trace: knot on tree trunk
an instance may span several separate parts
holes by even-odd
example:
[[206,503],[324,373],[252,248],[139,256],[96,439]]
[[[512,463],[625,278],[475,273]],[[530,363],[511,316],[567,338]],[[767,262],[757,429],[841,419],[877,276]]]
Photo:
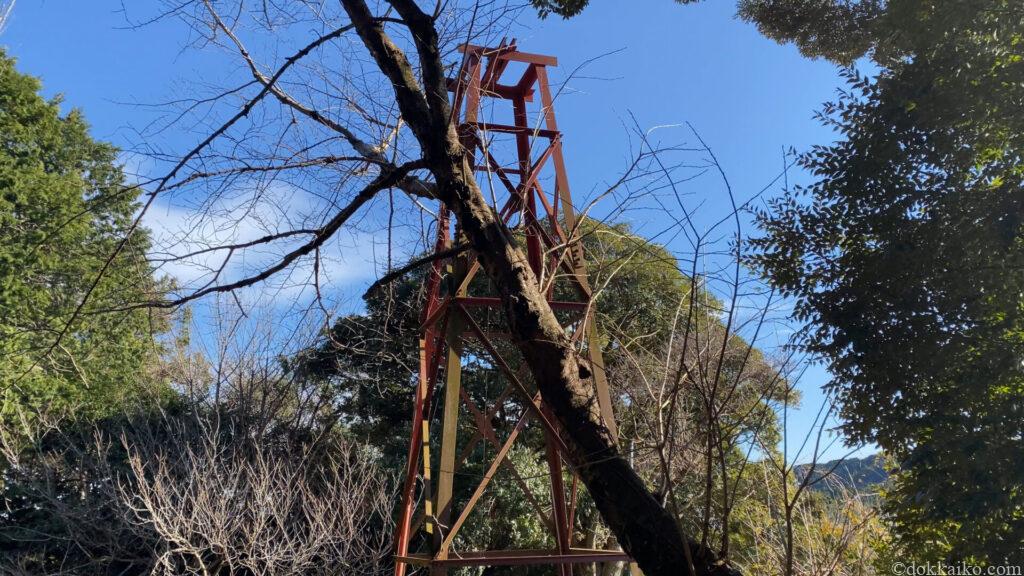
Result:
[[590,369],[583,361],[578,361],[578,375],[581,380],[589,379],[593,375]]

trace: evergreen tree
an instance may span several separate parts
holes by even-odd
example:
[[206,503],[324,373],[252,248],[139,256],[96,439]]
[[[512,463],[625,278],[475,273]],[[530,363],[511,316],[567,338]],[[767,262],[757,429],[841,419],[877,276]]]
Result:
[[75,411],[78,416],[101,416],[111,413],[137,394],[144,380],[147,362],[155,353],[153,334],[162,330],[165,323],[145,310],[106,314],[101,311],[152,298],[158,287],[145,256],[150,240],[145,231],[137,230],[107,268],[103,278],[95,288],[90,303],[70,325],[74,312],[132,221],[137,207],[138,190],[127,185],[113,146],[92,140],[80,111],[61,114],[59,98],[47,100],[40,95],[40,81],[16,71],[14,60],[0,52],[0,430],[13,437],[42,412]]
[[810,324],[802,343],[829,362],[848,433],[856,440],[875,441],[902,463],[886,503],[905,545],[928,556],[957,561],[1020,562],[1024,556],[1024,310],[1024,181],[1024,114],[1024,12],[1018,2],[1006,0],[927,1],[891,1],[876,30],[886,30],[873,55],[883,68],[874,81],[848,73],[850,90],[826,110],[825,121],[840,130],[840,142],[811,150],[801,161],[817,180],[812,186],[787,193],[759,217],[765,235],[756,242],[761,251],[755,261],[785,293],[795,297],[799,317]]
[[[829,361],[851,437],[876,442],[904,463],[886,504],[906,546],[936,558],[998,561],[1021,558],[1024,542],[1024,387],[1021,360],[1024,323],[1020,274],[1022,237],[1021,135],[1024,131],[1024,11],[1018,1],[1001,0],[737,0],[738,15],[775,41],[795,44],[803,54],[846,65],[867,56],[881,69],[874,81],[848,73],[850,91],[826,110],[824,121],[840,130],[842,142],[815,149],[802,160],[819,182],[788,194],[760,218],[766,235],[757,242],[763,253],[755,260],[777,285],[798,300],[798,316],[812,325],[803,344]],[[588,4],[587,0],[534,0],[541,14],[576,15]]]
[[[793,42],[803,55],[814,58],[822,57],[845,65],[864,55],[877,46],[882,38],[882,21],[886,12],[883,0],[737,0],[737,15],[746,21],[756,24],[760,32],[769,38],[781,43]],[[899,2],[889,2],[893,6]]]
[[[366,312],[341,317],[318,345],[291,361],[290,368],[329,387],[337,405],[336,416],[348,433],[379,448],[390,468],[401,469],[407,452],[414,387],[419,360],[417,349],[427,267],[422,267],[365,296]],[[679,270],[679,263],[667,249],[638,237],[626,224],[606,225],[588,219],[581,222],[580,231],[590,281],[603,289],[595,301],[599,333],[623,443],[653,441],[643,413],[655,411],[650,400],[636,395],[638,363],[653,380],[661,377],[666,350],[674,345],[677,357],[682,328],[672,333],[680,305],[690,301],[691,280]],[[486,517],[460,532],[461,545],[468,549],[545,547],[547,532],[517,484],[506,476],[487,491],[476,510],[488,510]],[[748,344],[734,334],[726,354],[722,379],[731,383],[744,374],[721,418],[739,436],[758,428],[763,437],[772,437],[776,423],[749,416],[763,412],[755,407],[782,394],[765,395],[765,387],[785,388],[760,350],[748,351]],[[472,339],[464,340],[461,386],[480,408],[494,407],[508,380],[489,361],[489,353]],[[537,428],[528,428],[510,457],[536,493],[544,493],[544,439]],[[722,305],[706,294],[694,298],[703,334],[725,330],[718,312]],[[522,409],[521,403],[515,395],[501,404],[492,422],[501,439],[508,433]],[[482,441],[459,472],[468,478],[484,474],[495,450]],[[655,457],[638,448],[636,467],[652,488],[662,484]],[[703,467],[682,474],[677,490],[686,496],[703,493]],[[579,533],[595,529],[597,516],[591,500],[585,496],[580,500]],[[523,374],[520,355],[502,339],[492,341],[515,372]],[[460,418],[460,447],[465,446],[476,429],[469,416]],[[469,294],[490,294],[489,280],[479,275],[470,285]],[[471,482],[456,482],[456,510],[470,496]],[[691,422],[702,422],[698,408],[680,403],[680,416]],[[694,508],[680,511],[685,523],[700,516],[699,498],[686,498]],[[743,450],[732,445],[730,474],[740,474]],[[480,320],[486,330],[507,331],[498,314]],[[569,300],[577,297],[568,283],[559,283],[554,299]],[[433,447],[440,445],[440,426],[431,426]],[[440,405],[443,376],[432,405]],[[528,574],[548,573],[539,568]],[[706,432],[704,423],[694,425]],[[494,569],[493,574],[512,573]]]

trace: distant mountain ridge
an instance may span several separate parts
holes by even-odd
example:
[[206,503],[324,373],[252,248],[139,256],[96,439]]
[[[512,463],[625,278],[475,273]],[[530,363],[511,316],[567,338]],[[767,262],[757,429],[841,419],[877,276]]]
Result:
[[[814,467],[811,489],[831,495],[835,495],[842,490],[847,490],[862,493],[876,492],[880,486],[886,483],[889,476],[884,467],[884,459],[881,453],[861,458],[849,458],[820,463]],[[795,471],[798,481],[802,481],[811,471],[811,464],[804,464],[795,466]],[[826,478],[816,481],[827,474]]]

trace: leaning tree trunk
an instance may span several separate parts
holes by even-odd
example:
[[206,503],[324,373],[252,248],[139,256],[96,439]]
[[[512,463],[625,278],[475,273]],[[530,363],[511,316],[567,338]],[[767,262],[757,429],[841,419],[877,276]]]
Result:
[[547,303],[523,251],[517,246],[510,231],[491,209],[476,184],[470,164],[453,131],[449,131],[444,162],[428,162],[437,180],[439,197],[456,213],[464,233],[478,255],[483,267],[498,289],[513,338],[531,371],[543,398],[568,436],[569,455],[605,521],[648,576],[687,574],[687,551],[691,555],[697,575],[714,573],[721,568],[710,550],[693,541],[687,542],[674,519],[658,502],[618,449],[617,441],[602,417],[594,388],[580,378],[581,359]]
[[374,18],[363,0],[341,0],[363,42],[393,86],[402,116],[420,143],[426,166],[434,175],[436,197],[454,211],[464,235],[477,254],[485,271],[498,289],[512,337],[536,380],[541,396],[566,433],[569,456],[606,523],[647,576],[681,576],[692,572],[696,575],[734,574],[710,549],[684,536],[674,518],[660,505],[618,449],[617,441],[602,418],[595,392],[581,377],[581,360],[540,289],[526,257],[506,225],[489,206],[476,181],[468,151],[461,144],[450,118],[448,95],[433,19],[421,11],[413,0],[388,0],[412,33],[422,69],[422,89],[406,56],[391,40],[382,28],[385,20]]

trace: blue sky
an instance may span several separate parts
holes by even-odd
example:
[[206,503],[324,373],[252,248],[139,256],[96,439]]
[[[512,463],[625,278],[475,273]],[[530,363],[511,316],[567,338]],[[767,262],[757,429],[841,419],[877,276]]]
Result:
[[[694,145],[694,138],[683,124],[690,121],[719,159],[739,199],[751,196],[775,178],[783,165],[782,149],[807,150],[812,144],[830,142],[835,136],[814,119],[814,112],[833,96],[841,83],[835,65],[803,58],[793,46],[780,46],[762,37],[752,25],[736,20],[730,0],[712,0],[684,7],[669,0],[644,0],[629,2],[597,2],[574,20],[524,18],[516,35],[523,50],[556,55],[561,64],[553,79],[558,81],[583,62],[594,59],[572,81],[556,107],[561,130],[566,134],[565,150],[574,192],[584,194],[615,178],[630,156],[625,134],[633,116],[643,130],[661,125],[656,137],[669,145]],[[222,61],[185,48],[189,40],[183,27],[170,20],[132,30],[125,18],[120,0],[18,2],[0,41],[23,71],[43,78],[46,94],[63,93],[67,105],[83,109],[95,136],[125,147],[138,140],[136,129],[153,119],[154,110],[129,104],[162,102],[181,92],[183,78],[216,78],[224,73]],[[811,422],[822,399],[819,387],[829,376],[818,367],[807,372],[802,385],[804,407],[791,416],[791,435],[798,438]],[[702,217],[711,222],[728,209],[727,198],[719,185],[708,183],[693,191]],[[640,211],[630,221],[640,231],[659,229],[658,213]],[[183,132],[171,135],[170,142],[190,142],[196,135]],[[357,289],[370,279],[367,275],[344,278]],[[128,16],[142,19],[150,11],[139,9]],[[793,172],[790,181],[806,180],[806,176]],[[846,451],[837,448],[830,453],[837,456]],[[778,184],[767,193],[778,193]]]

